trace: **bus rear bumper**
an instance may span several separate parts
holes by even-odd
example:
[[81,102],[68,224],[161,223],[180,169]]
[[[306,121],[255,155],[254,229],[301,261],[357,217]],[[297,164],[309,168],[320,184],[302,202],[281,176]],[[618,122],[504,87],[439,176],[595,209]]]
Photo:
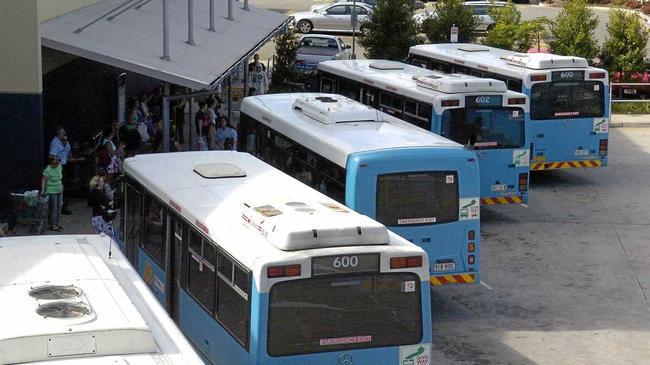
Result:
[[517,204],[527,203],[527,196],[523,197],[519,195],[512,195],[514,196],[492,197],[484,197],[480,198],[481,205],[486,206],[498,205]]
[[594,160],[581,160],[571,161],[549,162],[533,162],[532,161],[530,171],[537,171],[558,169],[579,168],[588,168],[603,167],[607,165],[606,160],[600,159],[596,159]]
[[431,285],[438,286],[450,284],[474,284],[479,282],[478,272],[473,272],[471,273],[463,273],[444,275],[430,275],[430,281]]

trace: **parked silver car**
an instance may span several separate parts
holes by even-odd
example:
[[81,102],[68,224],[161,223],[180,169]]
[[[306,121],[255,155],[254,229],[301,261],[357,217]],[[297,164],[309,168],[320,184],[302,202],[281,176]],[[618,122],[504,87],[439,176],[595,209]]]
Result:
[[317,67],[319,62],[330,60],[347,60],[351,58],[351,47],[345,43],[342,39],[335,35],[315,34],[309,34],[301,37],[295,63],[296,69],[308,73],[313,72]]
[[[379,0],[358,0],[357,3],[363,3],[368,5],[372,7],[373,8],[377,5],[378,1]],[[411,0],[416,10],[417,9],[423,9],[425,6],[423,1],[419,0]],[[320,9],[330,4],[315,4],[317,5],[312,5],[310,9],[312,11]],[[338,0],[334,2],[345,2],[350,0]]]
[[293,14],[294,19],[294,23],[298,31],[302,33],[308,33],[314,31],[343,32],[352,32],[352,13],[353,7],[356,7],[357,19],[357,24],[354,31],[359,32],[364,30],[362,24],[369,21],[372,13],[372,7],[363,3],[356,3],[356,6],[351,2],[337,2],[316,10],[308,12],[301,12]]

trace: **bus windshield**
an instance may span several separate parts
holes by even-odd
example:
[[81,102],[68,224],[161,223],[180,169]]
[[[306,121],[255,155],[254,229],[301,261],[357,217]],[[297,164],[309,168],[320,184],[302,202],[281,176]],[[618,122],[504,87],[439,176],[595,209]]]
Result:
[[604,114],[604,90],[603,83],[599,81],[588,81],[581,80],[577,81],[561,81],[538,83],[533,85],[531,91],[531,111],[530,115],[532,120],[565,119],[595,117],[602,117]]
[[272,356],[282,356],[355,349],[404,345],[419,343],[423,337],[420,280],[417,274],[411,273],[369,273],[350,275],[334,275],[276,283],[270,290],[268,332],[268,353]]
[[379,175],[377,179],[377,195],[376,218],[378,222],[390,227],[416,225],[428,225],[451,222],[458,220],[458,201],[459,197],[457,171],[436,171],[434,172],[413,172],[386,174]]
[[525,130],[524,113],[522,108],[500,108],[470,108],[448,109],[443,112],[441,123],[441,134],[450,139],[474,149],[501,149],[522,148],[525,143]]

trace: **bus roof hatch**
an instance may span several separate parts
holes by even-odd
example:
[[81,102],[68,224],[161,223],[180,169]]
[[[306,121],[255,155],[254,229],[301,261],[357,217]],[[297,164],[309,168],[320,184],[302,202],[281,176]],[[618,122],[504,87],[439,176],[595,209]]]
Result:
[[251,227],[258,231],[272,244],[279,249],[286,251],[293,251],[343,246],[372,245],[381,245],[389,243],[389,236],[386,227],[368,217],[354,212],[338,204],[327,202],[306,202],[274,200],[270,202],[267,198],[263,204],[244,204],[242,219]]
[[449,77],[443,78],[432,76],[415,76],[413,78],[418,86],[428,89],[450,94],[454,93],[473,92],[503,92],[507,91],[506,84],[502,81],[491,79],[484,79],[472,77]]
[[507,64],[538,70],[564,68],[587,68],[589,65],[586,59],[582,58],[541,53],[536,53],[534,54],[514,54],[501,57]]
[[329,96],[303,97],[297,98],[293,104],[293,110],[299,110],[303,114],[321,123],[329,125],[338,123],[355,122],[377,122],[382,121],[381,117],[377,110],[354,101],[343,96]]

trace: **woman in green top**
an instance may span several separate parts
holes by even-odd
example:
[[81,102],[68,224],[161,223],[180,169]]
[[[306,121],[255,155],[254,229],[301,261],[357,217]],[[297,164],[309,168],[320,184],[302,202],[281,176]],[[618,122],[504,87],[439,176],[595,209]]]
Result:
[[63,227],[59,225],[61,213],[61,209],[63,200],[63,180],[62,167],[59,163],[59,157],[50,155],[48,158],[49,163],[43,172],[41,184],[41,194],[48,194],[49,200],[49,223],[48,230],[61,231]]

